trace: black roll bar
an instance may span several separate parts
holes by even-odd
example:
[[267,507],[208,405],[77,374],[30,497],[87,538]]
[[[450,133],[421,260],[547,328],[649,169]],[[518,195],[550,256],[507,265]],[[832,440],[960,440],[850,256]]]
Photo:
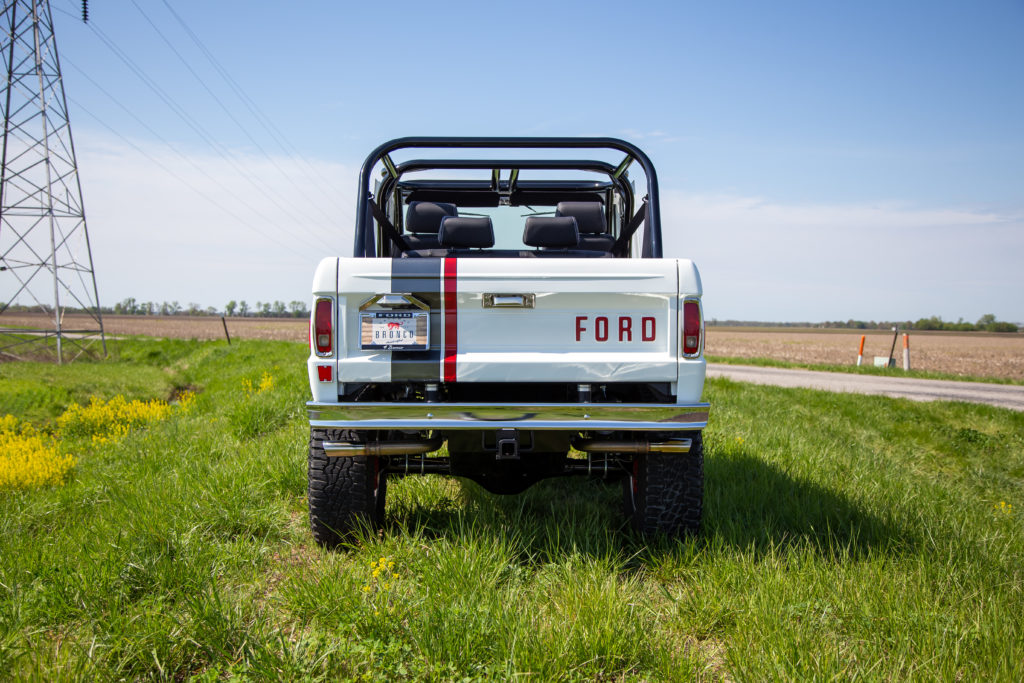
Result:
[[[647,239],[651,257],[662,258],[662,245],[660,219],[660,206],[656,173],[652,163],[645,153],[633,144],[617,138],[592,137],[405,137],[392,140],[381,145],[371,152],[363,164],[359,176],[357,211],[354,250],[354,256],[361,257],[365,254],[367,227],[370,217],[368,201],[372,196],[370,185],[372,170],[380,160],[386,160],[389,174],[395,177],[397,172],[389,155],[396,150],[418,148],[537,149],[607,149],[621,151],[627,155],[620,167],[625,168],[629,159],[639,162],[647,178]],[[502,160],[499,164],[511,168],[515,166],[515,160]]]

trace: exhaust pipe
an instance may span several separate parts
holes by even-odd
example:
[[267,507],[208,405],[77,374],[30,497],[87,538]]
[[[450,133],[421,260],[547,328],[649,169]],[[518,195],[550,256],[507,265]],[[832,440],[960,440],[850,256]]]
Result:
[[692,446],[692,438],[679,438],[660,442],[575,439],[572,444],[575,449],[587,453],[610,453],[633,454],[664,453],[684,454],[689,452]]
[[335,442],[323,441],[323,447],[326,455],[330,457],[342,457],[365,456],[382,457],[425,454],[439,449],[444,441],[439,437],[426,440],[420,440],[385,442],[369,442],[365,443]]

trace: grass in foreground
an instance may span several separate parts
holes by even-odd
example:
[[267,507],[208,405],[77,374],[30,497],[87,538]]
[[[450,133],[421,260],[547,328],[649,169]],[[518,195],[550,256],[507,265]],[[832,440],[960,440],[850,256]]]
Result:
[[[983,406],[925,403],[743,385],[724,380],[708,382],[713,424],[707,433],[705,533],[686,542],[644,541],[622,530],[617,486],[582,480],[548,481],[516,497],[495,497],[472,485],[435,477],[390,481],[387,530],[343,552],[323,552],[310,542],[305,509],[305,348],[281,342],[205,343],[139,341],[124,344],[125,362],[84,364],[50,375],[47,388],[0,389],[0,412],[9,412],[12,398],[42,427],[63,410],[43,389],[84,402],[83,385],[140,399],[165,398],[186,385],[201,390],[192,407],[107,444],[84,439],[65,445],[79,460],[66,486],[0,494],[0,671],[14,678],[65,679],[159,678],[380,679],[507,679],[517,675],[559,680],[797,679],[819,678],[1020,680],[1024,674],[1024,527],[1024,415]],[[6,377],[29,376],[29,371],[7,364]]]
[[[1024,380],[995,377],[963,375],[930,371],[915,370],[905,371],[901,367],[891,368],[877,367],[869,365],[862,366],[818,363],[805,363],[767,358],[755,358],[707,355],[706,360],[713,363],[767,367],[793,368],[853,374],[878,375],[882,376],[990,383],[995,384],[1024,385]],[[902,362],[898,358],[896,363]]]

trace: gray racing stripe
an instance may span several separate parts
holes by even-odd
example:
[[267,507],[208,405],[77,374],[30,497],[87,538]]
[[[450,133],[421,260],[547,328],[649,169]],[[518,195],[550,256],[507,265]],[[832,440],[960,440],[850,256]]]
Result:
[[442,302],[441,258],[393,258],[391,293],[410,293],[431,307],[429,337],[430,349],[426,351],[391,351],[391,381],[419,380],[440,381],[441,365],[442,324],[441,309]]

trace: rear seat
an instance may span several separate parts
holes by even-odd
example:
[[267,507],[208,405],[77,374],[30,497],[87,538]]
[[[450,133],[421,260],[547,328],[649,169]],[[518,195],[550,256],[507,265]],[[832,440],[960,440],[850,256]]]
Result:
[[578,249],[610,252],[615,244],[615,237],[609,233],[603,207],[600,202],[588,202],[564,201],[557,204],[555,217],[575,217],[580,236]]
[[453,204],[422,201],[414,201],[409,203],[406,214],[405,227],[406,232],[403,236],[411,248],[418,250],[440,248],[439,235],[442,220],[446,217],[458,217],[457,207]]

